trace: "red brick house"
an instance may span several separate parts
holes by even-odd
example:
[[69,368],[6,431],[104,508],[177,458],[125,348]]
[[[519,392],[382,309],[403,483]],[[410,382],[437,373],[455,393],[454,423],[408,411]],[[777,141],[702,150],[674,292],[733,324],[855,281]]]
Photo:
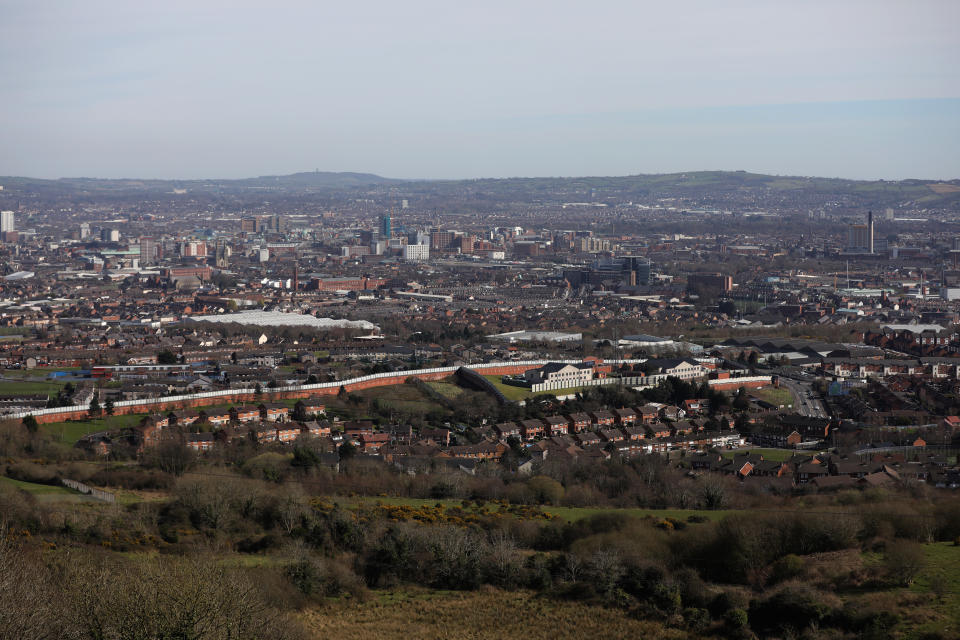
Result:
[[277,440],[281,442],[289,442],[294,440],[301,434],[301,428],[299,424],[295,423],[280,423],[276,428],[277,436]]
[[275,442],[277,439],[277,431],[275,425],[268,425],[262,424],[255,427],[252,427],[250,433],[252,433],[256,440],[261,443],[270,442]]
[[494,430],[503,441],[511,437],[521,438],[521,428],[514,422],[497,423],[493,428]]
[[360,435],[359,440],[360,448],[366,453],[378,451],[383,446],[389,443],[390,439],[389,434],[383,433],[376,433],[368,432]]
[[578,433],[591,428],[592,420],[589,414],[585,413],[573,413],[566,416],[568,421],[568,431],[574,433]]
[[275,422],[283,422],[287,420],[289,416],[289,407],[283,404],[277,403],[264,403],[258,406],[260,414],[260,419],[264,421]]
[[619,429],[603,429],[599,431],[600,438],[607,442],[617,442],[624,441],[626,438],[625,434]]
[[207,451],[213,448],[215,441],[213,433],[191,433],[187,435],[186,442],[187,446],[197,451]]
[[232,418],[230,410],[226,409],[221,409],[219,410],[209,410],[206,414],[206,419],[211,425],[218,426],[224,426],[230,422]]
[[668,438],[671,434],[671,430],[668,426],[659,424],[651,427],[652,435],[653,438]]
[[300,428],[302,434],[317,437],[329,436],[331,433],[331,429],[329,425],[320,423],[316,421],[309,421],[302,424]]
[[651,424],[658,419],[660,407],[656,405],[652,405],[648,404],[636,409],[636,412],[643,424]]
[[585,431],[575,435],[574,438],[579,442],[582,447],[594,446],[601,445],[603,441],[597,433],[590,431]]
[[260,409],[255,406],[243,405],[232,407],[230,410],[231,419],[235,422],[240,423],[248,423],[260,421]]
[[551,416],[544,419],[547,425],[547,431],[550,436],[561,435],[566,435],[569,430],[569,424],[566,418],[559,416]]
[[637,415],[633,409],[629,408],[620,408],[618,409],[613,409],[612,412],[615,417],[615,423],[622,426],[632,426],[637,420]]
[[530,419],[526,420],[522,420],[520,424],[524,440],[532,440],[537,437],[543,436],[545,432],[545,427],[543,421],[536,419]]
[[434,428],[424,427],[420,432],[421,438],[428,438],[436,442],[442,446],[449,446],[451,433],[449,429],[441,428]]
[[590,413],[592,424],[602,428],[613,426],[615,422],[615,417],[611,412],[605,411],[596,411]]
[[170,412],[168,415],[170,425],[175,426],[184,427],[189,426],[199,421],[201,417],[201,412],[194,409],[186,409],[184,410]]
[[484,441],[476,444],[450,447],[447,452],[452,458],[461,458],[483,460],[496,460],[501,458],[506,451],[507,447],[501,443],[497,442]]
[[325,405],[319,397],[315,396],[311,396],[311,397],[299,400],[294,406],[306,416],[311,416],[325,413]]

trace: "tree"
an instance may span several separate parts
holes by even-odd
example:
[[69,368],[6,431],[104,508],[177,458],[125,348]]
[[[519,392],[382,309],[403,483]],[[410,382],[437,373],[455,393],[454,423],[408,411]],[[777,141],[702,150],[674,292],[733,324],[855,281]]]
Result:
[[160,470],[179,477],[188,470],[195,460],[194,452],[182,442],[171,438],[153,447],[147,459],[152,461]]
[[733,402],[733,407],[738,411],[746,411],[749,407],[749,399],[743,386],[739,387],[735,398]]
[[113,398],[108,398],[105,403],[105,411],[108,416],[114,415],[115,411],[115,406]]
[[22,422],[24,427],[31,433],[36,433],[38,430],[38,423],[36,419],[33,415],[29,415],[24,418]]
[[95,418],[100,416],[101,412],[101,406],[99,402],[99,393],[94,393],[89,406],[88,413],[91,418]]
[[893,544],[889,545],[885,553],[883,563],[888,576],[896,585],[905,587],[910,586],[923,569],[926,562],[923,550],[919,544],[905,540],[896,540]]
[[546,476],[541,475],[530,479],[527,484],[528,488],[533,494],[536,501],[541,504],[545,504],[558,505],[564,494],[564,488],[558,481]]
[[255,387],[254,392],[255,396],[259,396],[263,394],[263,389],[262,385],[258,382]]
[[157,360],[158,364],[165,365],[172,365],[177,363],[178,361],[176,354],[169,350],[164,350],[159,352],[157,356]]

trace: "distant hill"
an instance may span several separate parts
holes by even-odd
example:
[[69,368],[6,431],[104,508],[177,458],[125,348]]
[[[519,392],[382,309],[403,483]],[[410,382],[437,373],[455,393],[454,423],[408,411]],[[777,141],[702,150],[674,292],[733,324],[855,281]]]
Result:
[[773,207],[787,202],[814,207],[838,197],[851,206],[876,207],[905,205],[916,206],[955,206],[960,200],[960,180],[941,181],[914,179],[895,181],[870,181],[815,177],[765,175],[739,171],[710,171],[622,176],[511,178],[448,180],[398,180],[367,173],[314,171],[292,174],[236,179],[176,180],[72,178],[49,180],[18,177],[0,177],[6,193],[0,192],[0,198],[29,193],[43,196],[94,198],[98,196],[134,197],[140,194],[183,193],[216,197],[230,194],[247,202],[262,192],[283,195],[400,189],[403,193],[435,198],[454,198],[461,202],[473,201],[479,206],[488,202],[574,202],[593,199],[623,201],[679,196]]
[[45,190],[53,192],[109,192],[113,193],[134,192],[170,192],[181,189],[190,192],[205,192],[224,189],[230,190],[256,189],[297,191],[347,189],[399,183],[403,181],[365,173],[345,172],[327,172],[315,171],[279,176],[265,176],[241,179],[160,180],[156,179],[107,179],[82,177],[51,180],[22,177],[0,177],[0,183],[6,188],[18,188],[28,190]]

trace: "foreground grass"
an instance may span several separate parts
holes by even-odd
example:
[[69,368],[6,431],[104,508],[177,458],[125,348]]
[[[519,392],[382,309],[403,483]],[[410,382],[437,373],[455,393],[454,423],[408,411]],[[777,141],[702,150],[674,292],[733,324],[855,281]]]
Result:
[[308,630],[317,637],[337,638],[341,640],[402,639],[438,640],[452,638],[469,638],[478,640],[510,638],[523,638],[527,640],[551,640],[617,638],[643,638],[649,640],[686,637],[683,632],[666,629],[657,622],[635,620],[618,610],[600,608],[576,602],[561,602],[537,596],[529,591],[507,592],[491,589],[475,592],[451,592],[410,590],[383,592],[375,592],[374,597],[366,602],[343,600],[305,611],[301,617]]
[[[932,603],[934,607],[943,617],[915,625],[914,629],[915,635],[930,632],[938,632],[952,634],[947,637],[960,637],[960,547],[948,542],[938,542],[923,545],[926,563],[924,568],[910,587],[909,592],[921,594]],[[934,586],[935,582],[939,582],[939,590],[943,591],[942,598],[937,598]]]

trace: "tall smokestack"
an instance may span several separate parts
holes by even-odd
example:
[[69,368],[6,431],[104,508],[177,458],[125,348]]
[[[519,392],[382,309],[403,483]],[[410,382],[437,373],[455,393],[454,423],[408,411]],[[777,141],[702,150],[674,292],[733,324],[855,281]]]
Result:
[[872,254],[874,253],[874,224],[872,211],[868,211],[868,216],[869,253]]

